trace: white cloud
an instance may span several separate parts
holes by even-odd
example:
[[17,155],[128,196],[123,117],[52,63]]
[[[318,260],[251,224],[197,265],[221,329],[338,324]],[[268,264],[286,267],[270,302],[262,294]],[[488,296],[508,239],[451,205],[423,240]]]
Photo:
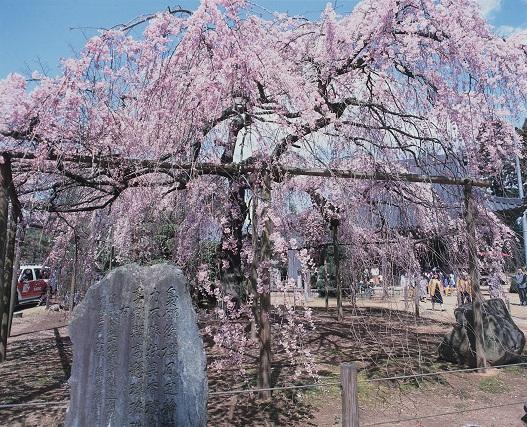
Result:
[[499,36],[507,38],[513,36],[519,41],[523,42],[527,42],[527,28],[521,27],[516,27],[508,25],[502,25],[496,28],[496,32]]
[[487,16],[493,12],[498,11],[501,7],[502,0],[476,0],[476,1],[479,5],[482,11],[483,15]]

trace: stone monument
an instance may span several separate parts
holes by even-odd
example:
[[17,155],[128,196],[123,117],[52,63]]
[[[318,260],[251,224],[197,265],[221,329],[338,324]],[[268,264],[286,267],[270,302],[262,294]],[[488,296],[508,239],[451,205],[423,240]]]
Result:
[[[483,321],[484,348],[487,361],[491,365],[501,365],[515,362],[522,353],[525,343],[525,336],[512,319],[504,302],[500,299],[492,299],[482,302]],[[445,336],[438,349],[440,358],[447,361],[470,366],[476,366],[475,349],[474,317],[471,303],[460,306],[454,311],[457,322],[452,331]]]
[[164,264],[147,267],[132,264],[117,268],[89,289],[82,303],[74,310],[69,332],[73,345],[73,361],[70,381],[71,399],[66,418],[66,426],[206,426],[207,389],[206,362],[203,344],[198,328],[195,314],[182,272],[172,265]]

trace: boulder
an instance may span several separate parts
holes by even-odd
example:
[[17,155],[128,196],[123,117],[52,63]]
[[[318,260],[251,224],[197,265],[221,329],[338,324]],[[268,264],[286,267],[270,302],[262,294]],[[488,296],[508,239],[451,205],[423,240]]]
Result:
[[207,381],[205,353],[185,279],[179,269],[166,263],[145,268],[132,264],[115,269],[98,283],[90,287],[82,303],[75,308],[70,326],[70,334],[73,345],[70,403],[66,417],[66,426],[206,426]]
[[[525,344],[525,338],[524,334],[513,321],[502,299],[490,299],[482,303],[484,345],[487,362],[492,365],[501,365],[514,362],[522,352]],[[456,324],[451,332],[446,335],[438,349],[440,358],[446,361],[476,367],[474,326],[472,305],[470,303],[459,307],[455,310]]]

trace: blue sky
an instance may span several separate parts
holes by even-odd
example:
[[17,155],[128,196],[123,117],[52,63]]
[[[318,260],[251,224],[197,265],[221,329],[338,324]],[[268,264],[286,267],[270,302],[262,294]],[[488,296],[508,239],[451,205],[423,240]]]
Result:
[[[82,48],[85,40],[96,33],[98,28],[107,27],[126,22],[142,14],[154,12],[175,4],[192,9],[198,4],[199,0],[177,0],[174,4],[168,0],[0,0],[0,78],[4,78],[10,71],[29,75],[34,69],[52,76],[58,73],[59,58],[70,57]],[[478,0],[488,20],[501,33],[508,33],[527,29],[527,0]],[[254,0],[253,1],[269,10],[301,14],[311,18],[318,17],[329,0]],[[358,0],[330,0],[340,13],[350,12]]]

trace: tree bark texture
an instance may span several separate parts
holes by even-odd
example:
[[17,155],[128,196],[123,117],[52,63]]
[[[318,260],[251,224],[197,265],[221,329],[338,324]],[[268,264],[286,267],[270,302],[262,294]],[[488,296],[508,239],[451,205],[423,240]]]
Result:
[[486,368],[486,357],[484,347],[484,339],[482,309],[482,297],[480,289],[480,278],[479,265],[477,253],[477,246],[475,222],[475,213],[474,196],[472,191],[472,187],[469,183],[464,186],[465,208],[465,218],[467,234],[468,260],[469,273],[472,281],[472,302],[474,317],[474,327],[476,359],[476,366],[479,368]]
[[[270,266],[272,252],[270,236],[272,232],[272,222],[267,214],[271,199],[271,179],[270,175],[266,173],[262,179],[261,197],[263,204],[261,212],[261,216],[264,222],[259,248],[259,266],[260,278],[263,289],[258,295],[259,305],[258,317],[259,331],[259,341],[260,347],[259,356],[258,379],[258,388],[269,388],[271,384],[271,294],[270,289],[271,285]],[[271,391],[262,391],[259,395],[262,400],[269,400],[271,396]]]

